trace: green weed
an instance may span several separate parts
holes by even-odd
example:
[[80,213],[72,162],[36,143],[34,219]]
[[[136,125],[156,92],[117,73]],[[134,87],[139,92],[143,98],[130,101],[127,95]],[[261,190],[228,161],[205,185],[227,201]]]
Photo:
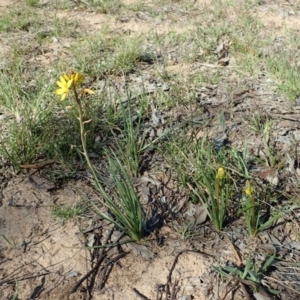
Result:
[[16,249],[21,245],[18,245],[14,239],[12,239],[14,238],[10,239],[4,235],[2,234],[1,233],[2,238],[13,248]]
[[[233,267],[229,266],[223,267],[218,267],[212,266],[213,270],[214,270],[220,274],[222,278],[238,278],[242,282],[249,284],[251,284],[254,289],[260,285],[261,285],[265,275],[272,264],[275,258],[275,254],[271,256],[266,259],[261,267],[259,267],[254,258],[249,253],[245,266],[241,268]],[[266,287],[269,292],[273,294],[278,294],[279,292],[270,288]]]
[[53,215],[58,218],[66,220],[74,219],[77,217],[79,217],[85,215],[89,210],[89,204],[82,202],[72,205],[57,206],[53,208]]
[[92,0],[88,2],[91,6],[96,8],[100,10],[100,12],[105,13],[113,13],[115,14],[120,11],[120,10],[123,6],[122,2],[118,0]]
[[40,1],[41,0],[26,0],[25,3],[29,6],[34,7],[38,5]]

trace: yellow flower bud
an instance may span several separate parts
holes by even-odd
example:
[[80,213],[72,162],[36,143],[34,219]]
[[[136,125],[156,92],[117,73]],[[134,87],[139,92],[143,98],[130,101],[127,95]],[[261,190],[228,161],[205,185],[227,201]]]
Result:
[[225,172],[224,168],[220,167],[217,172],[216,177],[216,178],[221,180],[222,179],[225,177]]
[[251,185],[249,180],[247,180],[246,183],[245,187],[245,191],[246,195],[251,196],[253,194],[254,190],[253,186]]

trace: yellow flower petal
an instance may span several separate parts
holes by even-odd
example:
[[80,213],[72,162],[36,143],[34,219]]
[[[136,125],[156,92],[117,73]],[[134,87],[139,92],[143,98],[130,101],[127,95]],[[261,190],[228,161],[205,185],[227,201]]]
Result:
[[67,86],[69,89],[72,83],[73,83],[73,79],[72,79],[67,82]]
[[62,76],[60,76],[60,81],[62,84],[66,84],[66,81],[64,77]]
[[71,79],[71,78],[68,74],[64,74],[63,76],[66,81],[72,80]]
[[58,81],[56,82],[59,87],[63,88],[64,86],[64,84],[62,82]]
[[[58,95],[61,95],[61,101],[62,101],[68,96],[71,86],[74,85],[75,89],[78,85],[78,84],[82,82],[84,78],[80,73],[76,72],[72,72],[68,74],[67,73],[60,76],[58,81],[56,82],[59,88],[54,93]],[[88,89],[86,89],[85,93],[93,94],[94,92]]]
[[58,89],[54,92],[56,95],[60,95],[64,93],[64,90],[62,89]]
[[83,93],[94,94],[95,94],[95,92],[89,89],[85,89],[84,88]]
[[53,92],[57,95],[61,95],[61,101],[63,101],[69,93],[70,87],[72,84],[73,80],[71,77],[71,80],[69,75],[65,74],[61,76],[60,76],[59,80],[56,82],[57,84],[60,88],[54,91],[56,92]]
[[79,73],[75,73],[74,77],[73,77],[75,82],[78,83],[79,83],[80,78],[80,74]]
[[61,101],[62,101],[66,98],[66,94],[62,94]]

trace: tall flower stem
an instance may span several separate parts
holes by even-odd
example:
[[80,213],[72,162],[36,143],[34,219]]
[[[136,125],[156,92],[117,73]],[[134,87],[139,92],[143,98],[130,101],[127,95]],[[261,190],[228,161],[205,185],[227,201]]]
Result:
[[256,205],[255,200],[253,196],[253,194],[252,194],[248,197],[250,197],[251,205],[251,212],[252,216],[251,225],[253,233],[254,236],[256,233],[257,226],[256,225],[257,218],[256,211]]
[[247,202],[246,207],[247,207],[246,216],[248,219],[248,224],[249,230],[251,235],[255,236],[257,232],[258,218],[259,218],[258,213],[258,205],[255,200],[254,195],[254,189],[249,180],[247,180],[245,190]]
[[216,179],[215,196],[215,200],[213,200],[214,205],[215,215],[217,220],[218,228],[219,226],[218,230],[222,229],[221,228],[220,223],[220,213],[219,209],[220,201],[220,183],[221,179],[217,177]]
[[78,109],[78,116],[76,116],[79,122],[80,128],[80,133],[82,148],[82,154],[84,155],[85,159],[95,181],[96,187],[102,192],[104,192],[104,190],[98,179],[98,177],[88,155],[86,144],[86,139],[85,124],[89,123],[91,120],[84,121],[84,116],[80,99],[79,98],[77,90],[75,85],[73,81],[72,86],[72,87],[74,94],[75,99]]

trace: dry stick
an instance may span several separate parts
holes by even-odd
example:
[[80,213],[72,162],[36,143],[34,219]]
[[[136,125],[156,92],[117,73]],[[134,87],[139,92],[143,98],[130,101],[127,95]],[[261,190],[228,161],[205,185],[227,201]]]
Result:
[[[88,286],[88,290],[89,296],[88,300],[92,299],[92,297],[91,290],[92,290],[95,283],[96,278],[97,274],[97,270],[94,271],[96,272],[94,272],[89,285]],[[107,262],[107,264],[104,268],[107,266],[108,266],[116,261],[127,254],[129,253],[127,252],[124,252],[120,253],[113,258],[108,261],[110,262]],[[99,283],[102,284],[102,283],[103,282]],[[99,266],[100,268],[100,265]]]
[[149,298],[148,298],[139,292],[137,289],[133,288],[133,291],[140,299],[145,300],[149,300]]
[[11,279],[1,281],[0,284],[0,286],[6,284],[15,284],[17,280],[18,281],[22,281],[30,279],[34,279],[42,276],[48,275],[51,273],[49,272],[44,272],[46,273],[42,273],[38,275],[34,275],[22,278],[23,277]]
[[[18,277],[14,278],[11,278],[15,273],[20,272],[22,268],[26,266],[26,262],[18,267],[9,274],[6,276],[4,276],[0,282],[0,286],[7,283],[14,283],[17,281],[27,280],[28,279],[35,278],[46,275],[52,273],[46,269],[46,271],[47,272],[36,275],[32,275],[29,273],[27,273]],[[37,261],[45,254],[41,254],[31,263],[37,263]],[[56,264],[48,266],[48,270],[49,268],[49,267],[53,266]],[[36,273],[40,272],[41,270],[40,271],[36,271]],[[58,227],[54,229],[55,231]],[[36,245],[36,242],[35,244],[32,245]],[[43,269],[45,269],[44,266]],[[10,278],[10,279],[7,278],[11,277]]]
[[[102,270],[101,281],[99,285],[99,290],[102,290],[104,287],[105,283],[112,268],[112,264],[114,263],[122,257],[129,253],[130,252],[124,252],[120,253],[113,258],[110,258],[106,265]],[[110,266],[109,272],[107,272],[107,271]]]
[[167,282],[165,286],[166,288],[166,295],[169,296],[170,294],[170,289],[169,284],[170,286],[172,274],[177,263],[180,255],[184,253],[189,252],[201,254],[210,257],[214,257],[214,256],[198,250],[194,250],[186,249],[181,251],[176,255],[176,256],[174,261],[170,270],[167,278]]
[[179,280],[176,280],[173,286],[172,295],[171,293],[170,300],[176,300],[177,297],[176,296],[180,289],[178,286],[179,282]]
[[[39,296],[40,299],[44,299],[47,298],[46,295],[49,295],[51,291],[52,291],[65,282],[66,278],[66,275],[62,276],[61,275],[57,275],[51,283],[51,285],[47,288],[44,289]],[[45,298],[43,297],[45,294]],[[29,298],[32,299],[34,298]]]
[[110,273],[113,267],[112,264],[108,263],[102,270],[100,277],[100,283],[98,287],[99,290],[101,291],[104,287]]
[[[86,247],[84,248],[85,256],[85,267],[87,273],[88,267],[88,258],[87,253],[88,251]],[[85,283],[86,285],[86,293],[87,297],[89,294],[88,285],[88,281],[87,279]],[[94,239],[94,244],[96,243],[100,244],[100,242],[101,242],[99,237],[97,234],[95,241]],[[96,251],[95,249],[93,253],[90,252],[91,263],[92,261],[93,263],[94,258],[93,256],[95,251]],[[84,244],[84,243],[85,242],[81,243]],[[84,235],[83,236],[84,238]]]
[[161,300],[162,299],[161,295],[161,293],[162,295],[161,290],[163,291],[165,287],[165,285],[161,284],[159,285],[157,285],[157,291],[156,300]]
[[42,162],[31,164],[22,164],[18,166],[22,169],[41,169],[51,165],[55,164],[55,161],[50,160],[48,161]]
[[[95,265],[91,270],[78,281],[72,289],[70,293],[75,293],[79,287],[84,281],[85,280],[94,272],[99,268],[104,259],[104,249],[106,248],[102,248],[100,252],[100,254],[96,264]],[[104,242],[104,246],[105,245],[107,244],[109,239],[110,239],[114,229],[114,227],[112,227],[112,228],[109,232]],[[107,247],[110,248],[112,247]]]

